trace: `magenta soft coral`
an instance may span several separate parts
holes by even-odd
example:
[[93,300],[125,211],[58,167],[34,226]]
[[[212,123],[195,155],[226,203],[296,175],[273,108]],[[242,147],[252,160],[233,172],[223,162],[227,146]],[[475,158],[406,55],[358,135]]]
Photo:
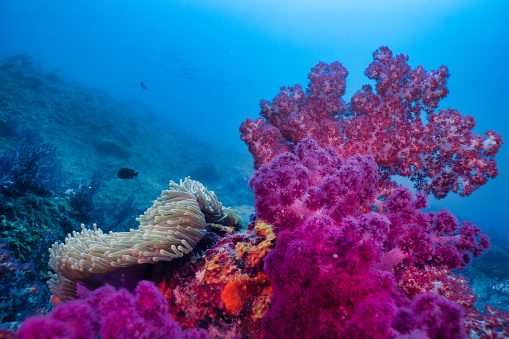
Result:
[[98,336],[103,339],[160,338],[191,339],[205,339],[209,338],[205,330],[199,330],[183,331],[180,327],[171,317],[168,310],[166,300],[152,282],[142,281],[138,285],[134,296],[124,289],[116,290],[108,285],[102,287],[91,293],[87,299],[70,301],[61,303],[45,317],[31,317],[24,322],[16,334],[16,338],[23,339],[52,338],[57,339],[68,339],[72,338],[81,339],[95,338]]
[[[462,338],[461,307],[438,296],[420,297],[412,301],[398,289],[399,272],[409,267],[439,267],[451,269],[461,268],[470,261],[471,255],[479,255],[489,244],[487,237],[481,234],[478,228],[467,222],[460,224],[452,214],[445,210],[438,212],[422,212],[427,206],[426,196],[421,193],[413,194],[404,187],[395,188],[389,196],[377,202],[376,184],[380,178],[374,158],[356,155],[343,160],[334,149],[323,149],[312,139],[303,139],[296,146],[294,152],[281,154],[257,171],[249,183],[255,193],[257,217],[273,223],[278,234],[277,246],[265,258],[265,272],[273,282],[273,296],[270,310],[261,322],[267,338],[313,337],[318,338],[348,338],[355,333],[359,337],[386,338],[419,333],[432,337],[439,331],[443,331],[445,338]],[[410,328],[401,328],[399,324],[409,311],[416,320]],[[452,323],[438,322],[431,324],[424,321],[435,317],[450,319]],[[431,303],[435,305],[429,312],[422,307]]]
[[[408,65],[408,57],[402,54],[394,56],[389,48],[383,46],[373,53],[373,61],[365,71],[367,77],[376,81],[375,92],[371,86],[366,85],[352,97],[347,105],[342,98],[345,92],[347,71],[338,61],[331,64],[320,63],[310,71],[308,88],[305,92],[299,85],[281,88],[281,92],[270,102],[262,100],[260,104],[262,117],[256,120],[249,119],[240,126],[241,137],[246,143],[255,160],[255,169],[271,161],[279,154],[293,150],[295,145],[304,138],[312,138],[322,147],[330,146],[346,157],[358,154],[373,156],[382,176],[379,187],[391,189],[396,186],[390,176],[397,175],[409,177],[418,189],[441,199],[452,191],[466,197],[490,178],[496,177],[498,173],[495,157],[503,141],[497,133],[488,130],[483,136],[472,132],[476,121],[470,116],[464,116],[454,108],[437,111],[439,103],[448,93],[447,85],[448,71],[445,66],[428,72],[421,65],[413,69]],[[421,115],[427,117],[427,123],[421,119]]]
[[305,218],[319,214],[329,214],[338,221],[364,205],[374,202],[376,192],[374,187],[379,179],[376,165],[371,157],[357,156],[351,157],[345,162],[333,148],[322,149],[313,139],[307,138],[301,141],[295,149],[295,154],[288,152],[280,155],[271,163],[261,167],[250,180],[249,185],[253,188],[256,200],[255,207],[258,215],[261,219],[274,224],[277,230],[292,229],[302,224]]

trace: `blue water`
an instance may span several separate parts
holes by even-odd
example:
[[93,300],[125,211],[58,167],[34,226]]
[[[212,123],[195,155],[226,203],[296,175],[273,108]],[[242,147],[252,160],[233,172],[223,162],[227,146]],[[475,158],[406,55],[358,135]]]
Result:
[[[216,0],[177,1],[57,0],[0,0],[0,58],[24,53],[34,57],[45,69],[56,71],[61,76],[104,91],[124,101],[149,107],[157,114],[157,118],[170,121],[191,135],[248,152],[239,138],[238,127],[247,117],[257,118],[259,99],[272,99],[282,85],[305,84],[309,69],[320,61],[330,62],[338,60],[349,69],[347,99],[369,80],[362,73],[371,61],[371,53],[381,45],[387,45],[396,53],[409,54],[411,66],[423,65],[428,71],[446,64],[451,74],[449,84],[450,94],[442,103],[442,108],[453,107],[476,118],[477,133],[493,128],[509,142],[509,109],[507,103],[508,83],[506,79],[509,50],[509,31],[506,25],[509,1],[480,1],[466,0],[362,1]],[[484,229],[509,233],[509,223],[505,214],[509,205],[509,145],[500,150],[498,157],[500,175],[466,199],[452,196],[440,201],[432,201],[432,209],[448,206],[461,220],[471,220]],[[147,85],[148,91],[140,89],[140,81]]]

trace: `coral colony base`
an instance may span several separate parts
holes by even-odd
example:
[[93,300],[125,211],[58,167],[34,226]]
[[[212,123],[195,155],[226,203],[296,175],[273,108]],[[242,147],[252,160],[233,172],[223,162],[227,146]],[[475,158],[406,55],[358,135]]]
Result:
[[[49,283],[57,306],[45,317],[29,318],[14,335],[19,338],[322,338],[501,338],[509,337],[509,315],[489,306],[482,314],[473,306],[476,298],[466,280],[456,273],[491,245],[478,227],[469,222],[460,222],[448,211],[426,212],[428,193],[441,199],[451,192],[467,196],[498,174],[495,157],[502,144],[501,136],[491,130],[480,136],[473,132],[475,120],[453,109],[437,110],[439,103],[448,93],[446,84],[449,73],[445,66],[429,72],[422,67],[410,68],[406,55],[394,55],[388,47],[379,47],[365,74],[376,82],[375,88],[366,85],[347,102],[343,100],[347,70],[339,63],[320,63],[312,69],[306,91],[300,86],[284,87],[272,102],[261,101],[261,119],[245,121],[239,129],[254,158],[256,171],[249,183],[255,194],[255,219],[241,232],[236,213],[222,207],[213,193],[189,179],[171,186],[140,219],[140,229],[104,235],[99,229],[78,231],[50,250],[50,265],[55,272]],[[101,275],[107,284],[115,284],[114,277],[106,274],[152,263],[150,273],[136,278],[142,280],[132,292],[106,285],[92,292],[86,289],[87,281]],[[418,192],[414,193],[392,180],[394,175],[406,176],[413,181]]]

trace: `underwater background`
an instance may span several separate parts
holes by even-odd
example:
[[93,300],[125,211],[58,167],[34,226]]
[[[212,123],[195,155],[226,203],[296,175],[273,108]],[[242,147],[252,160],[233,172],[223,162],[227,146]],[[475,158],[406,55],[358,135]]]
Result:
[[[26,317],[48,312],[50,293],[46,285],[48,266],[48,248],[85,224],[89,228],[95,223],[106,232],[126,231],[139,225],[135,218],[149,208],[171,179],[176,182],[189,176],[215,192],[223,205],[238,210],[246,225],[254,211],[254,195],[247,183],[254,173],[253,158],[240,138],[239,127],[247,118],[259,118],[261,99],[272,100],[283,86],[306,85],[308,71],[319,62],[341,62],[347,69],[345,101],[366,84],[375,84],[363,74],[378,47],[387,46],[396,54],[408,54],[411,67],[422,65],[427,71],[446,65],[451,75],[447,83],[449,93],[438,108],[454,108],[476,120],[475,133],[494,130],[507,141],[509,137],[509,110],[506,99],[509,88],[506,78],[509,35],[506,22],[509,4],[502,0],[336,1],[176,1],[71,1],[1,0],[0,5],[0,242],[2,268],[0,282],[0,324],[14,331]],[[466,198],[453,193],[439,200],[429,196],[430,212],[447,208],[461,221],[471,221],[490,237],[493,246],[464,271],[478,297],[477,308],[490,304],[509,311],[509,221],[505,214],[509,203],[509,152],[504,144],[496,157],[500,173]],[[117,172],[123,168],[134,169],[138,176],[122,179]],[[410,180],[397,180],[413,189]]]

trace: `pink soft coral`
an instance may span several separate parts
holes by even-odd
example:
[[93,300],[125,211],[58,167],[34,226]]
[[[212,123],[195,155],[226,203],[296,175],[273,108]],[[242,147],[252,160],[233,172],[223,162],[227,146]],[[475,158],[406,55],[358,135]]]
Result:
[[[265,258],[265,272],[273,282],[273,293],[270,310],[261,322],[267,338],[305,337],[328,338],[346,338],[354,334],[360,337],[387,338],[419,333],[432,337],[438,332],[444,333],[444,338],[462,338],[463,334],[461,307],[438,296],[424,296],[412,301],[398,289],[401,272],[410,267],[442,267],[452,269],[461,268],[469,262],[471,255],[478,255],[490,245],[487,237],[481,234],[478,228],[467,222],[460,224],[452,214],[445,210],[438,212],[422,212],[427,206],[426,196],[421,193],[413,194],[404,187],[397,187],[385,198],[377,202],[377,184],[380,177],[373,157],[354,155],[345,160],[332,148],[320,148],[314,139],[302,139],[295,148],[294,154],[288,152],[280,155],[257,171],[249,183],[255,192],[257,217],[272,222],[278,234],[277,246]],[[415,320],[406,328],[399,326],[408,314]],[[451,320],[446,322],[428,322],[436,317]]]
[[77,300],[61,303],[45,317],[31,317],[24,322],[16,334],[16,338],[23,339],[52,338],[56,339],[73,338],[81,339],[96,338],[98,334],[102,339],[159,338],[192,339],[205,339],[209,338],[206,331],[197,329],[185,332],[180,327],[170,316],[167,306],[167,301],[153,284],[147,281],[142,281],[138,285],[134,296],[124,289],[117,291],[112,287],[107,285],[96,290],[86,300]]
[[[338,61],[331,64],[319,63],[310,71],[308,88],[305,92],[300,85],[281,88],[281,92],[270,102],[261,100],[261,118],[256,120],[248,119],[239,129],[255,160],[255,169],[271,161],[279,154],[293,150],[294,146],[304,138],[312,138],[322,147],[330,146],[346,157],[358,154],[373,156],[382,176],[380,188],[392,188],[396,185],[390,180],[393,175],[409,177],[418,189],[442,199],[451,191],[466,196],[498,174],[495,156],[503,142],[500,136],[491,130],[480,136],[472,131],[476,123],[472,116],[464,116],[454,108],[437,111],[439,103],[449,92],[446,86],[449,73],[445,66],[428,72],[421,65],[413,69],[407,63],[408,57],[402,54],[394,56],[389,48],[383,46],[373,53],[373,61],[364,73],[376,82],[375,93],[370,85],[365,86],[353,96],[347,105],[343,99],[348,72]],[[425,123],[421,117],[428,117]]]

